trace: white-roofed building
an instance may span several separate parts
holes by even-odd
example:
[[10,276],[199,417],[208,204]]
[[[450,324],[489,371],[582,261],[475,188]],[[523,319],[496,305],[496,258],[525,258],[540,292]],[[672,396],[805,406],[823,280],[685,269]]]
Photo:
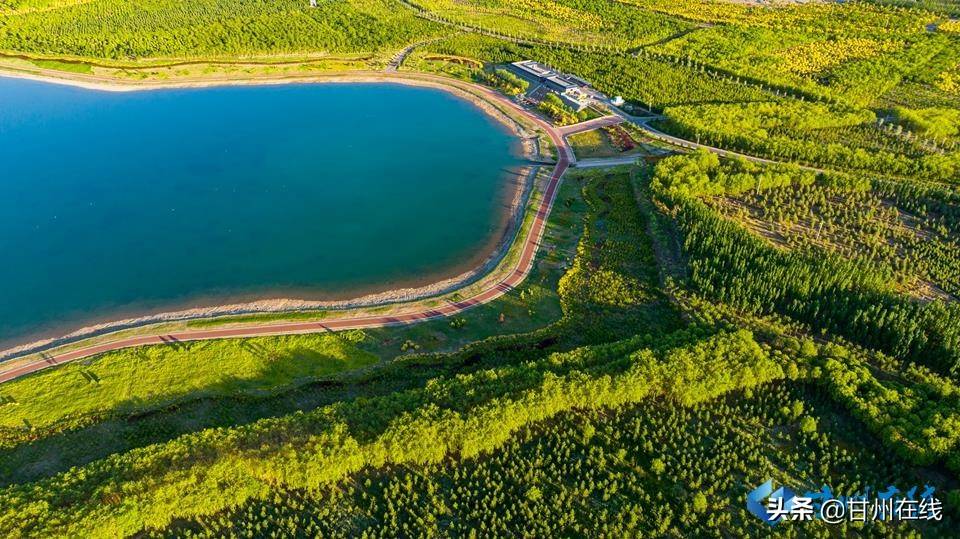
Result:
[[519,76],[534,84],[541,84],[558,93],[562,94],[570,90],[587,88],[591,85],[586,81],[578,77],[559,72],[550,67],[533,60],[524,60],[510,64],[511,70]]

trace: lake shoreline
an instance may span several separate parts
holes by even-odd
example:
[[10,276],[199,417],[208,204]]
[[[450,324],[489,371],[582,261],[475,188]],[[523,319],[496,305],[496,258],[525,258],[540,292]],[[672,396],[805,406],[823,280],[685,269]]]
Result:
[[[53,329],[26,336],[30,343],[12,344],[0,351],[0,363],[29,354],[118,331],[171,322],[185,322],[236,316],[267,314],[289,314],[310,312],[347,311],[414,302],[453,292],[477,281],[496,268],[509,249],[520,228],[520,223],[533,186],[537,167],[527,167],[524,172],[525,180],[517,183],[510,209],[504,215],[506,225],[493,241],[478,250],[478,256],[450,268],[454,275],[447,277],[428,276],[393,286],[381,291],[365,293],[361,289],[341,294],[347,299],[321,299],[337,295],[312,292],[301,294],[265,294],[262,299],[243,300],[244,294],[209,295],[209,300],[197,298],[178,303],[174,302],[165,307],[138,309],[134,307],[118,310],[115,316],[105,316],[103,321],[85,322],[80,328],[67,333]],[[207,300],[207,306],[189,307],[185,304],[203,304]],[[133,315],[137,311],[147,311],[149,314]],[[365,288],[381,288],[374,285]]]
[[[503,231],[468,261],[440,274],[401,284],[386,290],[368,294],[357,292],[358,296],[347,299],[310,299],[309,293],[299,298],[274,297],[249,301],[236,301],[228,295],[211,297],[210,306],[178,309],[174,307],[147,315],[125,317],[89,324],[68,333],[52,330],[25,337],[32,341],[0,350],[0,362],[10,360],[118,331],[164,323],[247,315],[357,310],[414,302],[454,292],[478,281],[495,269],[507,254],[519,232],[539,166],[524,166],[518,175],[522,180],[509,182],[516,185],[505,185],[505,197],[508,206],[501,225]],[[357,73],[290,78],[275,80],[264,79],[146,84],[136,85],[83,82],[74,78],[60,79],[38,75],[13,73],[0,70],[0,75],[104,91],[133,91],[170,88],[198,88],[220,86],[262,86],[278,84],[364,83],[375,84],[390,83],[440,89],[471,103],[496,120],[520,139],[526,159],[540,159],[539,146],[531,141],[535,136],[519,121],[509,115],[491,101],[460,86],[470,83],[429,79],[407,74]]]
[[18,70],[0,66],[0,77],[14,78],[104,92],[133,92],[172,89],[183,89],[240,86],[265,86],[299,84],[392,84],[439,89],[454,95],[473,104],[511,130],[520,140],[523,147],[523,157],[534,160],[540,158],[540,153],[529,140],[530,135],[525,127],[486,99],[462,88],[458,84],[475,85],[466,81],[411,72],[337,71],[329,73],[298,76],[263,76],[247,78],[218,78],[172,81],[150,80],[135,82],[64,72],[62,76]]

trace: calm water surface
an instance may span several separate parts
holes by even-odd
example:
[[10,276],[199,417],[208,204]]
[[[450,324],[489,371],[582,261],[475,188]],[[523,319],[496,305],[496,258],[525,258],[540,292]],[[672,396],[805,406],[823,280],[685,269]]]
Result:
[[0,346],[24,342],[41,335],[60,334],[91,322],[170,309],[293,294],[310,298],[340,298],[449,276],[478,261],[503,231],[506,199],[516,177],[517,141],[500,125],[472,105],[441,91],[395,85],[300,85],[170,90],[124,93],[99,92],[0,77]]

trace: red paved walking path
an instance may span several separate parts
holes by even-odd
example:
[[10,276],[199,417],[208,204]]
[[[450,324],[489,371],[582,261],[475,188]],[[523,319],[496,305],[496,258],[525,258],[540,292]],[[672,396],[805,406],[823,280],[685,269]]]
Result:
[[558,150],[558,160],[537,209],[529,233],[523,240],[522,252],[516,265],[505,278],[467,299],[420,311],[390,316],[365,316],[324,321],[273,323],[247,327],[201,330],[188,330],[166,334],[131,337],[57,354],[47,355],[42,359],[0,372],[0,383],[5,382],[56,365],[114,350],[144,345],[172,344],[177,342],[239,337],[320,332],[402,325],[440,318],[456,314],[475,306],[489,302],[503,295],[522,282],[530,272],[556,195],[560,180],[570,163],[569,149],[560,133],[554,127],[495,92],[478,86],[471,86],[474,90],[482,93],[489,99],[504,103],[545,130]]

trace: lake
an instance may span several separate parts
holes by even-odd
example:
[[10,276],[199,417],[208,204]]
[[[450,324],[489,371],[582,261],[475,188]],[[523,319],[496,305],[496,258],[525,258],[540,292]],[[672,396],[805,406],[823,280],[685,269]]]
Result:
[[310,84],[105,92],[0,77],[0,336],[1,347],[68,332],[90,323],[176,309],[269,298],[338,299],[429,282],[454,275],[479,263],[502,236],[520,162],[518,141],[507,128],[470,103],[439,90],[390,84]]

